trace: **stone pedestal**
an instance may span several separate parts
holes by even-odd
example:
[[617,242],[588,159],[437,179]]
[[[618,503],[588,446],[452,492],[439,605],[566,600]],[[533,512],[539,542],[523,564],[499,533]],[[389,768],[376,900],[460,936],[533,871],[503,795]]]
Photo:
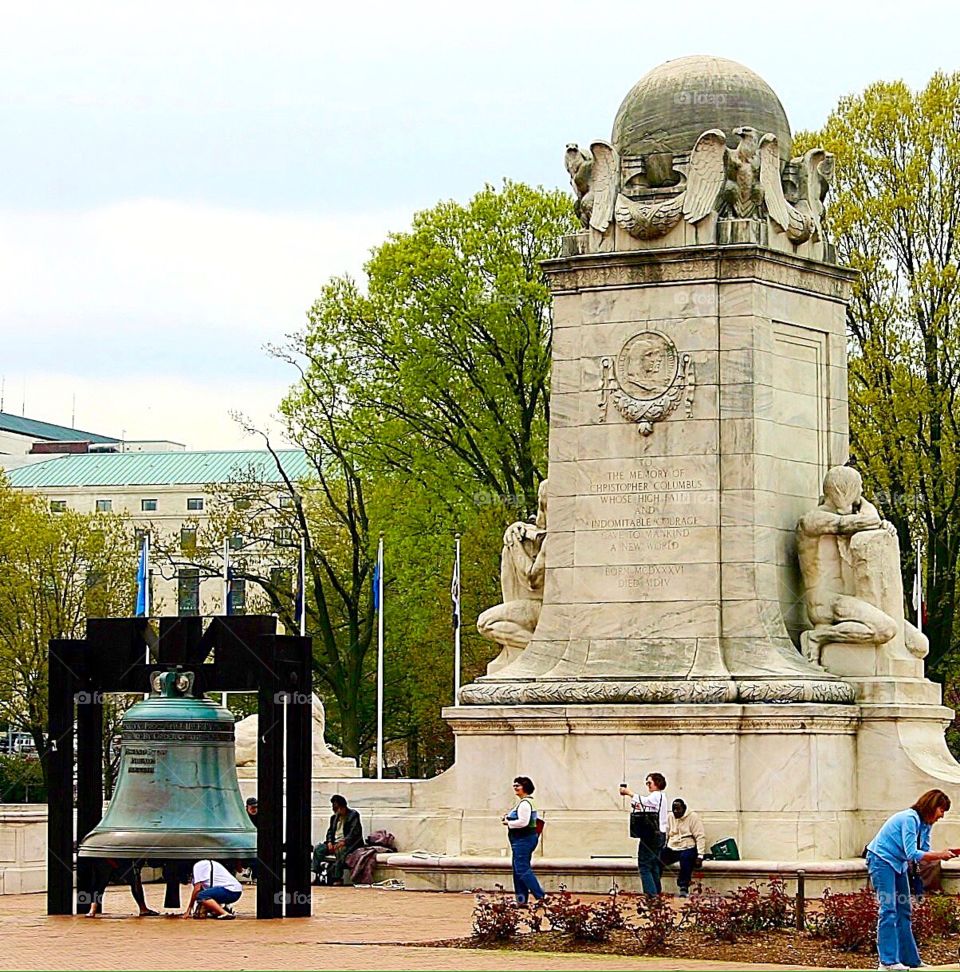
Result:
[[0,805],[0,895],[46,891],[47,819],[47,809],[45,805],[15,805]]
[[[800,657],[793,640],[805,625],[794,535],[798,517],[818,501],[821,478],[829,466],[847,461],[845,312],[852,272],[751,244],[581,254],[546,265],[554,294],[554,330],[545,583],[542,616],[532,641],[516,661],[464,688],[461,700],[475,704],[630,702],[852,702],[854,692],[843,680]],[[664,394],[676,404],[656,405]]]
[[[547,823],[538,853],[542,859],[635,859],[636,841],[628,837],[628,801],[617,793],[622,780],[637,791],[647,773],[656,770],[667,776],[667,798],[681,797],[703,817],[709,843],[734,836],[743,858],[769,870],[772,862],[839,861],[857,857],[885,818],[934,786],[953,792],[960,784],[960,769],[947,750],[942,733],[952,713],[941,705],[902,701],[847,705],[809,704],[462,706],[443,710],[457,737],[456,764],[432,780],[330,780],[315,786],[315,833],[326,828],[328,796],[340,791],[361,814],[365,833],[381,827],[396,835],[400,852],[424,851],[427,857],[484,858],[509,855],[500,816],[513,802],[510,784],[515,775],[531,775],[536,785],[535,800]],[[960,822],[947,815],[936,830],[937,846],[960,846]],[[914,686],[913,697],[930,695]]]

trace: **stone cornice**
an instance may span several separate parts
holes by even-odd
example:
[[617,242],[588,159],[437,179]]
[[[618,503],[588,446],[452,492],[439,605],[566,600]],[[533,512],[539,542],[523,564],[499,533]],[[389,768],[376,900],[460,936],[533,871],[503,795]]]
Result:
[[553,293],[572,293],[607,287],[639,287],[672,284],[755,282],[813,294],[840,302],[848,302],[853,282],[859,274],[855,270],[791,255],[754,244],[713,245],[650,250],[638,250],[585,254],[556,258],[542,263]]
[[575,706],[461,706],[444,708],[443,717],[457,735],[526,734],[542,735],[589,734],[614,735],[637,734],[772,734],[856,734],[861,718],[858,706],[801,703],[781,705],[747,704],[718,704],[707,706],[662,705]]

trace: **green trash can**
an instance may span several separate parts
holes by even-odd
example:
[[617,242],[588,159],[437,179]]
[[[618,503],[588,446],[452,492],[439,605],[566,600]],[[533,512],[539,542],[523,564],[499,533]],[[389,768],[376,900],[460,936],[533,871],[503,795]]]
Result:
[[736,842],[734,838],[726,838],[717,842],[710,847],[710,854],[714,860],[723,861],[733,861],[740,860],[739,851]]

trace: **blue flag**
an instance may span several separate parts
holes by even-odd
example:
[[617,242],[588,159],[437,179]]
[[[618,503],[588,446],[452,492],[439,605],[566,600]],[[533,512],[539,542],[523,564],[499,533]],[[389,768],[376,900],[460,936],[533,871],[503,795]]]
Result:
[[149,564],[149,555],[148,551],[149,541],[147,534],[142,539],[137,574],[137,589],[135,607],[135,616],[146,616],[148,608]]
[[373,607],[375,611],[380,609],[380,587],[381,565],[378,559],[374,567],[372,583],[373,585]]

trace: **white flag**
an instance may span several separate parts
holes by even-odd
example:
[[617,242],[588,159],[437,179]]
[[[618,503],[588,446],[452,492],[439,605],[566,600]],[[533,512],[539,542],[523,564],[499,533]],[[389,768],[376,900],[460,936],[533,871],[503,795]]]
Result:
[[459,541],[458,539],[457,551],[452,578],[450,591],[453,611],[452,622],[454,630],[459,629],[461,614],[460,566],[459,551]]
[[912,605],[915,611],[919,611],[921,603],[921,578],[918,564],[918,568],[914,580],[912,596]]

